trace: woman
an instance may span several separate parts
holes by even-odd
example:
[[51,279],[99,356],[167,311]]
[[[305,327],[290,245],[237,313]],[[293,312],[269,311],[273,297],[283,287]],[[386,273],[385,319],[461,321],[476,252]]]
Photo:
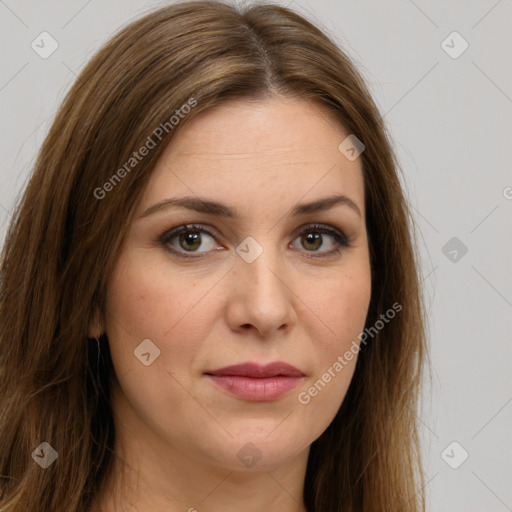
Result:
[[423,313],[410,214],[398,178],[396,161],[381,117],[364,83],[346,55],[312,24],[289,9],[268,4],[239,9],[216,1],[177,3],[147,15],[119,32],[87,65],[68,94],[45,141],[4,243],[1,268],[0,507],[3,511],[232,511],[424,511],[415,409],[426,350]]

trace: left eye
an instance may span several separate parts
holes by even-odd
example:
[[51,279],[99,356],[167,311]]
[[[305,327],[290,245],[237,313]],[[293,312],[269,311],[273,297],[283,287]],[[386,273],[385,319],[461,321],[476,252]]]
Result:
[[314,226],[306,229],[296,238],[292,244],[293,248],[301,249],[295,244],[299,243],[308,252],[312,252],[331,253],[339,251],[342,246],[348,246],[348,243],[346,239],[342,234],[323,226]]

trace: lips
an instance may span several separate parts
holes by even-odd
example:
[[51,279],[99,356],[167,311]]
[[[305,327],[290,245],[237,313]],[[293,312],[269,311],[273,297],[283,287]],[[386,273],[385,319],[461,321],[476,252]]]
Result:
[[262,366],[256,363],[246,363],[229,366],[215,370],[205,372],[206,376],[219,387],[230,394],[244,400],[251,401],[267,401],[276,400],[283,396],[300,383],[305,375],[302,371],[287,363],[279,361]]
[[220,369],[206,372],[206,374],[211,375],[236,376],[240,376],[256,378],[274,377],[278,376],[299,377],[303,377],[304,375],[299,369],[285,362],[275,362],[263,366],[256,363],[245,363],[237,365],[228,366]]

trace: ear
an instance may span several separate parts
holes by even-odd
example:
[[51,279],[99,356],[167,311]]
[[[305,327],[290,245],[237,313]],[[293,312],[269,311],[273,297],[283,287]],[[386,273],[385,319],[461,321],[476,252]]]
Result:
[[104,331],[103,326],[103,321],[101,313],[99,307],[96,305],[94,308],[89,325],[88,330],[88,337],[92,339],[93,338],[98,338],[102,335]]

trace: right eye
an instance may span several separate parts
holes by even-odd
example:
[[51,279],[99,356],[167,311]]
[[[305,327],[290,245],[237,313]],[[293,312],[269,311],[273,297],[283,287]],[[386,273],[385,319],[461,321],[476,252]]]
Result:
[[184,257],[193,257],[192,253],[203,253],[218,249],[224,249],[216,241],[214,237],[202,226],[190,225],[184,225],[165,233],[161,238],[161,242],[179,256]]

